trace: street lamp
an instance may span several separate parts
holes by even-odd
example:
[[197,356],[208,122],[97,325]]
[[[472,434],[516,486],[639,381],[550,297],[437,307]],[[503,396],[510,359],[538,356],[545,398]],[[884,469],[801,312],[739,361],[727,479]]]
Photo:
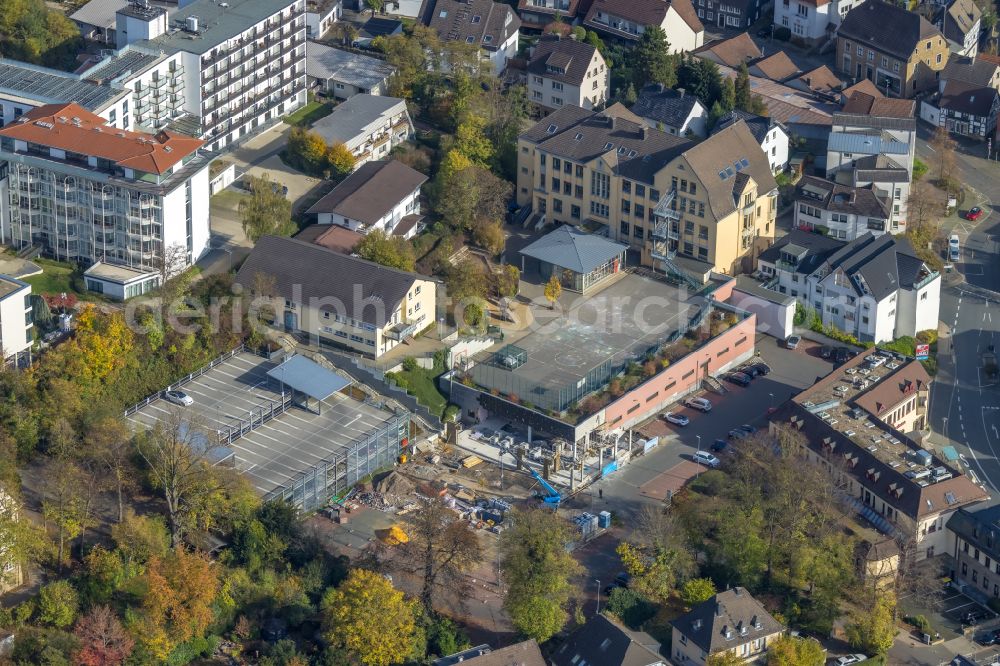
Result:
[[769,393],[770,399],[770,406],[772,410],[774,407],[774,399],[775,397],[773,393]]
[[595,579],[597,586],[597,607],[595,612],[595,616],[600,613],[600,604],[601,586],[601,582],[599,579]]
[[701,441],[701,437],[700,435],[696,435],[697,445],[697,449],[699,453],[701,451],[701,447],[700,443]]
[[946,440],[948,440],[948,432],[947,427],[948,421],[948,417],[944,417],[942,418],[943,422],[943,433],[945,437]]

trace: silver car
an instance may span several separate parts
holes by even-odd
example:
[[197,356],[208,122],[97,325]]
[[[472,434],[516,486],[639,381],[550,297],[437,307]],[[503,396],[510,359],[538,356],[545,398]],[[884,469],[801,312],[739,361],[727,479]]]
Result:
[[193,398],[184,392],[177,390],[169,390],[164,393],[164,398],[168,401],[181,406],[191,406],[194,402]]

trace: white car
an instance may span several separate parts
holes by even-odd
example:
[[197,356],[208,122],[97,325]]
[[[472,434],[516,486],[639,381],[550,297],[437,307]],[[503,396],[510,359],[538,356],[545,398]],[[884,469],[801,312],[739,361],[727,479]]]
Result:
[[164,393],[164,398],[168,401],[183,406],[191,406],[194,402],[193,398],[184,392],[177,390],[169,390]]
[[669,412],[664,414],[663,418],[669,422],[673,424],[681,426],[685,426],[689,424],[689,419],[685,416],[680,414],[676,414]]
[[694,397],[686,400],[684,404],[689,407],[696,409],[703,412],[709,412],[712,408],[712,403],[707,399],[700,397]]
[[865,661],[869,658],[863,654],[857,653],[839,657],[835,663],[838,666],[847,666]]
[[710,467],[714,468],[719,466],[720,462],[718,458],[712,454],[704,451],[698,451],[693,456],[694,462]]
[[949,260],[953,262],[960,260],[960,240],[958,234],[952,234],[949,238],[948,244],[949,254]]

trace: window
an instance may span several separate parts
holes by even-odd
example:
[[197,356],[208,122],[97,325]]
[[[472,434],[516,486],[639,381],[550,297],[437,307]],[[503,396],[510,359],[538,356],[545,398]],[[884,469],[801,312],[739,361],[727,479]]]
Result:
[[651,188],[649,191],[649,198],[651,201],[658,202],[660,198],[660,194],[659,190],[653,189]]
[[623,180],[621,186],[623,194],[631,194],[631,182],[627,180]]
[[635,238],[642,239],[643,237],[643,228],[638,225],[633,225],[633,235]]
[[563,205],[561,199],[553,199],[553,208],[554,212],[561,213],[563,209]]
[[563,164],[564,168],[563,169],[564,174],[571,175],[572,175],[573,169],[572,170],[573,164],[568,161],[564,161]]
[[553,97],[552,100],[553,105],[558,106],[562,106],[563,102],[562,98],[558,97]]
[[900,69],[900,63],[898,62],[893,62],[893,71],[894,73],[898,73]]
[[942,60],[942,54],[938,53],[936,57],[936,62],[937,64],[941,64]]
[[571,205],[571,217],[575,219],[580,219],[581,213],[581,208],[577,205]]
[[559,192],[561,189],[561,183],[559,178],[551,178],[552,188],[555,192]]
[[623,213],[627,215],[631,213],[631,205],[630,201],[623,199],[621,202],[621,209]]
[[640,184],[636,184],[635,189],[635,195],[638,197],[645,197],[645,186]]
[[610,180],[607,174],[600,173],[596,171],[592,173],[591,184],[591,195],[605,199],[609,198],[610,184]]
[[561,160],[558,158],[553,157],[552,162],[552,166],[555,171],[559,171],[561,167]]
[[799,4],[797,8],[797,15],[801,17],[808,17],[808,7],[805,5]]
[[634,215],[639,219],[643,219],[645,216],[645,207],[641,204],[635,204],[634,209]]
[[557,82],[553,81],[552,84],[552,89],[556,91],[562,91],[563,89],[563,85],[561,82]]
[[581,185],[578,185],[574,186],[574,197],[578,199],[582,199],[583,197],[583,188]]
[[591,201],[590,210],[591,213],[602,217],[608,217],[609,213],[609,208],[607,204],[604,204],[593,201]]

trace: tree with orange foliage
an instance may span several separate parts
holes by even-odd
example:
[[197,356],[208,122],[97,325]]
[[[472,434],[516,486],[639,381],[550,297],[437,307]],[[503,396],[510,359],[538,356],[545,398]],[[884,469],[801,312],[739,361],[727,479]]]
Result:
[[142,640],[149,651],[164,661],[177,645],[197,637],[203,636],[213,619],[212,604],[219,590],[219,580],[209,561],[201,554],[188,552],[181,548],[176,548],[164,558],[154,558],[149,561],[145,578],[146,592],[143,602]]
[[122,663],[131,653],[134,646],[134,639],[129,635],[111,609],[105,605],[100,605],[93,608],[77,622],[74,633],[81,646],[75,657],[75,662],[84,666],[116,666]]

